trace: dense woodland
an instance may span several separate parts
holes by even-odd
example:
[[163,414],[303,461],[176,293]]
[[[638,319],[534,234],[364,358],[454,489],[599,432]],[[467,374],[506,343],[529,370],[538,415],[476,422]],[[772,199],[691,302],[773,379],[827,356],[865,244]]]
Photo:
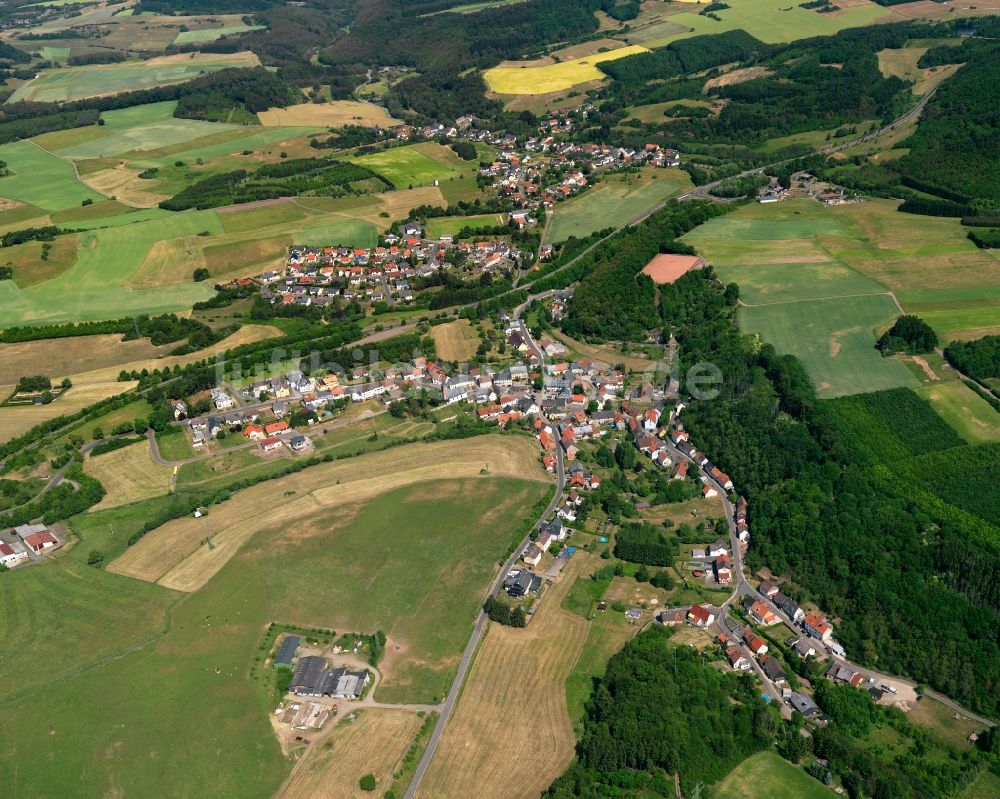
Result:
[[928,104],[914,135],[906,141],[910,151],[902,160],[903,175],[917,188],[965,202],[978,198],[989,208],[1000,207],[1000,127],[997,123],[1000,104],[1000,88],[996,79],[1000,71],[1000,44],[989,47],[950,47],[951,55],[937,56],[951,59],[951,63],[965,62],[956,75],[942,85]]
[[691,252],[691,248],[676,239],[710,218],[726,213],[732,207],[704,202],[672,203],[651,217],[649,223],[624,231],[607,242],[594,257],[595,266],[575,291],[569,314],[563,324],[564,332],[575,337],[644,341],[650,330],[659,326],[656,286],[640,271],[656,254],[664,252]]
[[674,795],[673,773],[679,772],[686,795],[699,782],[715,782],[749,755],[771,745],[780,724],[776,710],[762,703],[752,677],[722,672],[708,665],[703,656],[690,648],[670,645],[667,631],[660,628],[641,633],[611,659],[588,704],[583,734],[577,746],[578,758],[544,795],[549,799]]
[[993,335],[972,341],[965,341],[957,340],[950,343],[944,350],[945,357],[957,370],[968,376],[981,381],[993,378],[1000,378],[1000,336]]

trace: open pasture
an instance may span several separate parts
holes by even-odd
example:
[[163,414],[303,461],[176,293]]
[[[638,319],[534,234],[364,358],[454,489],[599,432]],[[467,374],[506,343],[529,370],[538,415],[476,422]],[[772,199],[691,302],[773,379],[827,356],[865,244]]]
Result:
[[346,125],[385,126],[400,124],[400,120],[391,117],[384,107],[369,102],[350,100],[336,100],[322,104],[304,103],[283,108],[274,108],[258,113],[261,124],[268,126],[308,126],[319,125],[327,127],[342,127]]
[[[891,10],[866,0],[858,0],[842,3],[840,12],[822,13],[778,0],[736,0],[727,8],[714,11],[719,20],[700,15],[695,11],[672,14],[657,23],[652,20],[647,28],[637,24],[636,30],[622,36],[630,41],[641,42],[650,48],[662,47],[678,39],[692,36],[716,34],[736,29],[741,29],[766,43],[782,43],[815,36],[828,36],[847,28],[867,26],[874,23],[892,21],[898,18]],[[664,27],[664,23],[674,26],[681,26],[686,30],[678,31],[671,27]]]
[[[73,413],[106,398],[122,393],[134,387],[136,382],[120,382],[114,377],[107,380],[99,380],[82,384],[76,384],[48,405],[0,407],[0,442],[6,441],[26,432],[36,425],[58,416]],[[31,373],[38,372],[37,366]]]
[[358,219],[344,218],[328,220],[329,221],[310,220],[308,225],[296,232],[295,243],[304,243],[316,246],[337,245],[355,247],[371,248],[376,246],[378,237],[376,226],[371,222]]
[[340,720],[337,726],[307,751],[277,795],[278,799],[355,799],[360,796],[359,781],[366,774],[374,774],[382,788],[393,782],[392,774],[401,762],[421,725],[422,719],[416,713],[404,710],[390,710],[372,708],[362,711],[354,721]]
[[349,159],[372,170],[385,178],[398,188],[402,189],[408,187],[432,184],[435,180],[442,181],[458,175],[459,171],[442,160],[443,156],[432,157],[431,153],[437,155],[437,150],[442,149],[441,145],[435,143],[428,147],[413,145],[391,148],[367,155]]
[[105,123],[99,130],[108,131],[105,135],[59,150],[58,154],[64,157],[78,160],[113,156],[135,151],[148,151],[229,130],[234,130],[241,126],[187,119],[179,119],[172,117],[177,101],[167,101],[106,112],[101,116]]
[[435,326],[431,330],[431,336],[434,342],[439,357],[447,361],[466,361],[475,355],[480,342],[479,335],[468,320],[462,319]]
[[203,28],[179,32],[173,43],[175,45],[195,44],[214,41],[224,36],[232,36],[256,30],[262,30],[264,25],[231,25],[214,28]]
[[[392,488],[427,480],[478,476],[484,468],[490,476],[512,476],[545,480],[533,443],[523,438],[484,436],[474,439],[409,445],[344,461],[319,465],[293,477],[267,482],[239,492],[235,498],[211,510],[211,531],[214,549],[203,546],[206,528],[205,521],[185,518],[172,521],[150,533],[108,567],[113,571],[187,591],[198,591],[259,530],[304,519],[316,513],[346,503],[362,502]],[[285,494],[290,484],[294,484],[294,494]]]
[[14,384],[21,375],[34,374],[40,364],[44,364],[48,374],[62,376],[102,368],[120,369],[123,362],[155,358],[176,346],[172,344],[155,347],[145,338],[122,341],[122,336],[116,334],[49,339],[0,345],[0,385]]
[[484,78],[490,90],[498,94],[511,95],[536,95],[565,90],[576,85],[607,78],[598,66],[601,62],[613,60],[648,51],[640,45],[628,45],[605,52],[560,62],[540,64],[510,62],[505,66],[495,67],[484,72]]
[[6,162],[12,174],[0,179],[0,196],[30,204],[48,211],[57,211],[78,206],[85,200],[97,201],[103,199],[102,195],[84,185],[76,178],[72,165],[68,162],[43,150],[29,141],[20,141],[0,145],[0,159]]
[[[14,570],[0,581],[0,598],[4,611],[0,616],[0,667],[5,675],[19,675],[19,680],[5,680],[0,688],[0,708],[13,695],[25,690],[40,688],[54,679],[60,679],[88,664],[109,656],[157,633],[165,621],[164,613],[177,597],[161,588],[109,574],[63,554],[44,565]],[[50,664],[43,673],[32,666],[44,660]]]
[[478,476],[471,478],[422,482],[387,491],[364,502],[350,502],[322,509],[290,526],[281,523],[263,528],[238,557],[253,559],[259,569],[270,616],[303,625],[327,627],[347,631],[384,631],[388,639],[385,656],[378,665],[383,678],[375,692],[376,701],[437,703],[445,698],[477,611],[517,526],[545,490],[540,482]]
[[[119,793],[125,788],[143,796],[238,796],[242,799],[271,798],[290,769],[266,716],[271,700],[248,676],[268,618],[258,576],[251,568],[233,569],[208,592],[182,598],[159,587],[130,580],[75,562],[76,574],[66,574],[54,563],[17,572],[3,583],[14,595],[11,601],[25,613],[4,615],[17,623],[2,650],[20,661],[4,674],[38,675],[50,689],[52,679],[59,679],[60,691],[42,690],[0,705],[0,720],[7,744],[0,756],[0,791],[6,796],[93,796]],[[28,660],[17,636],[29,636],[45,645]],[[16,590],[24,581],[44,577],[49,583],[29,596]],[[38,662],[48,662],[61,671],[37,670]],[[98,592],[80,593],[87,584],[97,584]],[[36,754],[29,764],[21,754],[27,750]]]
[[612,176],[576,197],[556,205],[552,212],[552,219],[546,240],[553,242],[563,241],[573,236],[580,238],[607,227],[616,227],[687,189],[691,186],[688,176],[680,170],[645,170],[641,175]]
[[825,398],[897,387],[916,387],[919,383],[902,362],[882,357],[875,348],[875,328],[889,324],[898,316],[898,311],[888,294],[798,301],[739,308],[738,321],[742,331],[757,333],[782,353],[791,353],[799,358],[816,386],[818,396]]
[[464,227],[472,228],[494,226],[503,224],[503,218],[501,214],[481,214],[477,215],[432,218],[427,220],[427,235],[431,238],[438,238],[445,235],[455,235]]
[[959,380],[950,380],[923,386],[915,392],[928,401],[937,413],[967,442],[974,445],[990,443],[1000,441],[1000,414],[985,400]]
[[53,321],[81,321],[122,317],[146,312],[151,313],[186,310],[194,302],[208,298],[214,291],[211,285],[189,281],[155,289],[130,289],[127,283],[157,243],[166,239],[193,236],[204,231],[218,235],[223,231],[214,211],[184,213],[133,224],[81,233],[76,263],[56,277],[25,289],[9,285],[11,281],[0,283],[0,326]]
[[[173,167],[177,160],[189,165],[200,159],[207,161],[228,156],[232,157],[239,156],[240,163],[224,167],[229,169],[246,168],[246,162],[259,160],[259,150],[269,151],[273,148],[276,161],[280,151],[286,149],[295,139],[325,130],[323,126],[281,127],[238,126],[232,129],[220,129],[220,123],[210,123],[216,132],[191,141],[167,145],[155,150],[144,153],[136,160],[128,164],[131,168],[142,169],[154,167],[161,169]],[[240,156],[244,150],[254,151],[250,156]]]
[[171,56],[163,56],[140,62],[130,61],[115,64],[69,67],[56,70],[43,70],[36,78],[17,89],[8,102],[30,101],[35,102],[64,102],[185,82],[199,75],[231,67],[257,66],[260,62],[254,54],[246,52],[230,54],[210,54],[188,53]]
[[95,511],[112,508],[167,494],[170,486],[171,468],[155,464],[151,458],[149,442],[143,441],[105,454],[89,457],[84,466],[84,471],[101,482],[107,494],[98,505],[94,506]]
[[782,758],[774,752],[768,751],[753,755],[738,766],[712,788],[712,796],[721,799],[743,799],[749,797],[766,795],[770,799],[828,799],[832,791],[800,768]]
[[539,796],[566,767],[574,755],[575,736],[567,705],[566,682],[585,644],[589,625],[582,617],[561,608],[561,603],[586,559],[573,557],[558,582],[548,586],[539,611],[524,630],[491,623],[481,644],[463,690],[416,796],[420,799],[475,796],[485,799],[503,799],[511,795],[511,785],[516,785],[518,796]]

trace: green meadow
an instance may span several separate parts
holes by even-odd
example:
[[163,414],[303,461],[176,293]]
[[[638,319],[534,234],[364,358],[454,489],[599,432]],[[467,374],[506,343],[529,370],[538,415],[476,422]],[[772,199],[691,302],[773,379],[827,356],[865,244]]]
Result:
[[546,492],[545,484],[494,478],[425,482],[383,494],[362,506],[356,516],[351,509],[324,510],[300,526],[295,547],[281,544],[281,531],[263,530],[250,546],[259,547],[258,566],[273,617],[308,626],[330,626],[340,631],[381,629],[405,650],[405,656],[394,657],[376,697],[383,702],[431,702],[443,700],[454,674],[454,666],[470,634],[478,604],[524,513]]
[[45,151],[27,140],[0,145],[0,160],[5,161],[13,174],[0,178],[0,196],[36,205],[46,211],[57,211],[80,205],[86,198],[95,201],[103,199],[101,195],[79,182],[70,163]]
[[361,220],[344,218],[317,224],[312,224],[301,229],[296,235],[296,243],[303,243],[315,246],[344,246],[364,248],[374,248],[378,242],[377,228],[373,223]]
[[78,160],[118,155],[134,151],[148,151],[200,138],[220,132],[238,129],[242,126],[188,119],[177,119],[173,117],[177,101],[167,101],[159,103],[150,104],[106,112],[101,116],[105,123],[101,130],[108,132],[104,135],[59,151],[60,156]]
[[463,228],[491,227],[503,224],[503,217],[499,214],[481,214],[477,215],[432,218],[427,220],[427,235],[432,238],[437,238],[443,235],[455,235]]
[[917,387],[919,382],[901,361],[883,358],[875,348],[875,328],[892,322],[899,314],[889,295],[883,295],[800,301],[740,308],[737,317],[742,331],[758,334],[782,353],[791,353],[799,358],[816,386],[818,396],[826,398],[898,387]]
[[264,26],[254,25],[236,25],[230,26],[183,31],[178,34],[173,44],[178,45],[209,42],[217,40],[221,37],[239,34],[262,29]]
[[57,277],[22,290],[10,281],[0,282],[0,326],[42,322],[80,321],[114,318],[142,313],[178,312],[190,308],[193,303],[206,299],[214,293],[213,287],[204,283],[186,283],[150,289],[131,289],[125,283],[142,264],[156,243],[166,239],[196,235],[200,233],[221,234],[224,230],[213,211],[195,211],[82,233],[76,262]]
[[[198,592],[186,595],[84,566],[66,557],[13,573],[0,583],[5,610],[0,617],[0,661],[13,689],[31,680],[25,695],[0,697],[0,724],[6,733],[0,757],[0,795],[48,797],[109,795],[126,789],[138,796],[231,796],[246,799],[272,797],[292,765],[282,754],[267,717],[273,703],[269,683],[251,677],[266,626],[270,621],[331,627],[340,633],[381,629],[403,648],[385,653],[380,700],[415,701],[441,696],[447,689],[485,589],[523,514],[544,494],[543,484],[493,478],[426,482],[388,493],[361,506],[337,509],[290,530],[263,531]],[[127,525],[142,507],[103,520]],[[171,741],[170,757],[164,755],[163,741]],[[88,531],[85,543],[98,537],[96,530]]]
[[831,789],[809,775],[801,768],[787,761],[772,751],[757,753],[744,761],[712,788],[711,796],[715,799],[745,799],[749,797],[765,796],[769,799],[827,799],[832,793]]
[[42,71],[37,77],[17,89],[8,102],[30,101],[35,102],[65,102],[91,97],[150,88],[188,81],[202,74],[220,70],[230,66],[245,66],[246,58],[237,63],[233,56],[208,56],[192,60],[153,64],[139,61],[129,61],[115,64],[73,67]]
[[412,145],[391,148],[367,155],[348,159],[354,162],[365,166],[387,179],[399,189],[404,189],[410,186],[418,186],[431,184],[436,180],[443,181],[460,174],[459,170],[424,153],[426,148],[419,145]]
[[893,16],[889,10],[874,3],[866,3],[844,8],[836,14],[826,14],[776,0],[735,0],[727,8],[715,11],[719,21],[695,12],[682,12],[669,17],[668,24],[683,26],[687,32],[676,31],[672,28],[664,30],[662,37],[645,39],[642,44],[648,48],[661,47],[675,40],[692,36],[716,34],[739,28],[767,43],[788,42],[810,37],[831,35],[843,29],[868,25]]
[[176,161],[193,162],[200,158],[204,160],[238,154],[245,150],[257,150],[270,147],[283,141],[323,131],[322,127],[243,127],[227,130],[218,123],[206,123],[214,126],[204,138],[212,140],[203,142],[196,140],[186,143],[163,145],[160,152],[144,155],[130,165],[140,169],[173,166]]
[[582,238],[597,230],[619,226],[686,189],[691,185],[686,175],[679,170],[648,170],[640,176],[631,175],[614,176],[577,196],[555,205],[551,212],[552,219],[547,238],[551,242],[560,242],[572,237]]

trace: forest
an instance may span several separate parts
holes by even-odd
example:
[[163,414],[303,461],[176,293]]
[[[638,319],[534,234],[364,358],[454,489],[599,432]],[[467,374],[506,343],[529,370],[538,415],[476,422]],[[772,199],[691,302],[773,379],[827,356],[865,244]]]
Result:
[[653,282],[640,271],[659,252],[689,252],[691,248],[675,239],[708,219],[726,213],[734,207],[704,202],[679,203],[671,202],[667,207],[653,215],[647,223],[624,231],[609,240],[593,256],[594,267],[576,289],[569,313],[563,323],[563,329],[569,336],[608,340],[645,341],[648,331],[659,326],[660,318],[657,307],[657,292]]
[[994,335],[971,341],[956,340],[950,343],[944,350],[945,357],[957,370],[976,380],[982,381],[1000,377],[1000,336]]
[[996,111],[1000,104],[1000,88],[996,79],[1000,66],[1000,44],[990,46],[950,48],[952,63],[965,62],[963,67],[949,80],[942,84],[926,107],[915,132],[906,142],[910,150],[900,161],[904,176],[916,182],[916,187],[960,202],[978,200],[983,207],[1000,208],[1000,131],[996,123]]
[[637,636],[609,661],[605,675],[597,681],[585,713],[584,730],[577,747],[577,758],[562,777],[558,778],[544,795],[548,799],[607,797],[674,796],[673,772],[680,772],[681,785],[687,796],[698,782],[715,782],[749,755],[772,745],[780,723],[777,712],[760,700],[756,684],[750,676],[722,672],[710,666],[703,655],[690,648],[670,644],[668,629],[653,627]]

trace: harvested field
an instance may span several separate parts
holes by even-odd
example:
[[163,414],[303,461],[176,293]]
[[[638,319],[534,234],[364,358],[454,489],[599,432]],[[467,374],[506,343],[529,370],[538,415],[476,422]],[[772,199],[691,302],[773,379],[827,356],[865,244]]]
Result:
[[350,100],[338,100],[322,104],[306,103],[291,106],[283,109],[279,108],[270,109],[257,115],[264,126],[308,126],[319,125],[329,127],[341,127],[346,125],[385,126],[400,124],[400,120],[391,117],[385,108],[372,103]]
[[[176,519],[150,533],[108,567],[112,571],[189,592],[198,590],[223,566],[256,531],[280,524],[286,526],[328,507],[364,501],[390,489],[426,480],[478,476],[484,468],[492,476],[511,476],[542,481],[548,478],[539,466],[535,445],[526,438],[483,436],[474,439],[409,445],[344,461],[318,465],[290,478],[270,481],[238,493],[233,499],[211,510],[213,550],[202,545],[206,526],[193,518]],[[297,492],[290,496],[285,491],[293,481]]]
[[130,168],[123,163],[113,168],[104,169],[88,174],[81,174],[80,179],[86,186],[106,196],[113,196],[123,203],[136,207],[145,208],[155,208],[161,200],[168,199],[170,195],[157,193],[149,189],[156,185],[156,181],[143,180],[138,177],[141,170]]
[[562,609],[561,603],[586,559],[576,557],[569,562],[560,581],[549,586],[538,613],[526,629],[515,629],[491,623],[480,648],[460,699],[440,741],[434,757],[416,795],[422,799],[463,799],[472,795],[482,799],[508,799],[515,784],[517,796],[539,796],[570,762],[574,753],[575,737],[567,706],[566,681],[583,648],[590,627],[580,616]]
[[176,345],[172,344],[155,347],[146,338],[122,341],[119,334],[101,335],[48,339],[10,344],[0,344],[0,386],[15,383],[20,376],[36,373],[38,364],[46,364],[46,374],[61,376],[97,369],[120,369],[123,362],[151,359],[170,350]]
[[764,67],[748,67],[746,68],[732,70],[723,74],[718,77],[707,80],[703,88],[703,92],[707,93],[710,89],[738,84],[771,74],[771,70]]
[[[226,350],[246,344],[283,336],[282,330],[269,325],[252,324],[243,326],[237,331],[223,340],[209,347],[182,356],[142,357],[129,361],[116,360],[112,365],[97,367],[88,371],[69,374],[76,388],[87,384],[114,381],[121,370],[130,371],[134,370],[171,368],[175,365],[183,366],[198,360],[211,357]],[[168,351],[177,346],[174,342],[156,350]],[[127,386],[132,384],[117,384]],[[147,344],[149,340],[143,339]]]
[[359,787],[359,779],[366,774],[373,773],[381,786],[391,782],[393,772],[401,761],[423,721],[416,713],[400,710],[371,709],[363,710],[354,722],[343,720],[319,741],[315,742],[296,766],[277,794],[278,799],[352,799],[366,795]]
[[467,360],[475,355],[480,341],[478,334],[467,319],[462,319],[436,326],[431,329],[431,336],[434,341],[437,352],[440,358],[450,361],[463,361]]
[[113,378],[109,380],[97,381],[81,385],[74,383],[73,387],[48,405],[30,406],[0,407],[0,442],[6,441],[27,431],[34,426],[55,417],[75,412],[102,399],[127,391],[136,386],[135,382],[118,382]]
[[84,471],[101,482],[106,491],[105,498],[91,510],[102,510],[132,503],[169,493],[171,468],[155,464],[152,460],[148,442],[140,442],[109,453],[88,458],[84,466]]

